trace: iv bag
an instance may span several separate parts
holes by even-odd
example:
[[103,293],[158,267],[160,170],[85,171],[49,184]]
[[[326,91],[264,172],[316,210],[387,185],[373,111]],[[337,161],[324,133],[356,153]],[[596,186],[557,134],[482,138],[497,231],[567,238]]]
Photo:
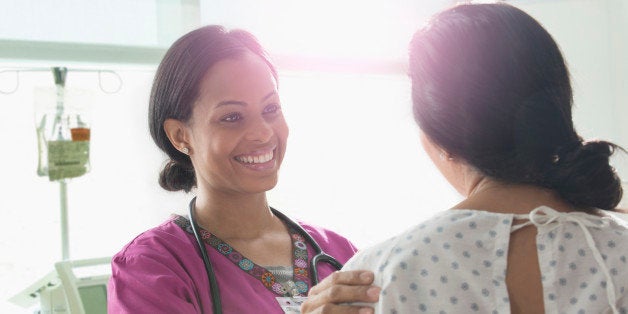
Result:
[[83,90],[69,89],[58,86],[54,88],[36,88],[35,93],[35,125],[37,133],[38,157],[37,175],[42,176],[48,176],[50,181],[57,181],[82,176],[90,170],[89,156],[90,142],[90,92]]

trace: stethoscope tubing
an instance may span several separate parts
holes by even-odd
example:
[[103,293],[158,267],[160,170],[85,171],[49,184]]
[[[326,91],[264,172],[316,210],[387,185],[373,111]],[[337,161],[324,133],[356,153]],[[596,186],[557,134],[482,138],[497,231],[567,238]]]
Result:
[[194,212],[196,197],[194,197],[191,201],[189,205],[189,214],[190,224],[198,246],[200,250],[202,259],[203,259],[206,272],[209,282],[212,301],[213,313],[218,314],[222,314],[222,308],[220,294],[215,274],[205,246],[201,238],[200,234],[198,230],[199,228],[194,217]]

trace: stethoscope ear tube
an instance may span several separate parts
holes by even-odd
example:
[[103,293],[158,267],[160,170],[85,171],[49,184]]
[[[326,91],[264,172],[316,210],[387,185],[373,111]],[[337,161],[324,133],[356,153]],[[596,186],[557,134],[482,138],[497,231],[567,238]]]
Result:
[[220,294],[216,278],[207,251],[198,231],[199,228],[194,218],[194,212],[196,197],[194,197],[191,201],[189,205],[189,215],[192,229],[203,259],[205,268],[209,282],[211,297],[212,299],[213,313],[218,314],[222,314],[222,308]]

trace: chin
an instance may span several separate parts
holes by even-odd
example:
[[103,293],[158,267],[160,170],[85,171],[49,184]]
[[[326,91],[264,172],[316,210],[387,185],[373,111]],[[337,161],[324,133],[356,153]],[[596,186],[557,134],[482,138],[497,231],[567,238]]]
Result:
[[252,193],[261,193],[266,192],[272,189],[276,186],[278,181],[276,177],[275,178],[269,179],[248,184],[246,190],[250,191]]

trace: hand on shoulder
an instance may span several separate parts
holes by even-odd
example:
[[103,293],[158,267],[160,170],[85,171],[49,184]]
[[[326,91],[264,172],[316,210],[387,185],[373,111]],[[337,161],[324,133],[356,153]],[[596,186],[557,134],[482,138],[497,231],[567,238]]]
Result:
[[361,270],[355,270],[351,271],[338,271],[329,276],[311,289],[307,301],[302,304],[301,313],[359,313],[361,314],[374,313],[373,308],[359,305],[348,305],[347,303],[361,302],[366,303],[370,303],[377,302],[379,298],[380,288],[372,285],[374,278],[373,272]]

